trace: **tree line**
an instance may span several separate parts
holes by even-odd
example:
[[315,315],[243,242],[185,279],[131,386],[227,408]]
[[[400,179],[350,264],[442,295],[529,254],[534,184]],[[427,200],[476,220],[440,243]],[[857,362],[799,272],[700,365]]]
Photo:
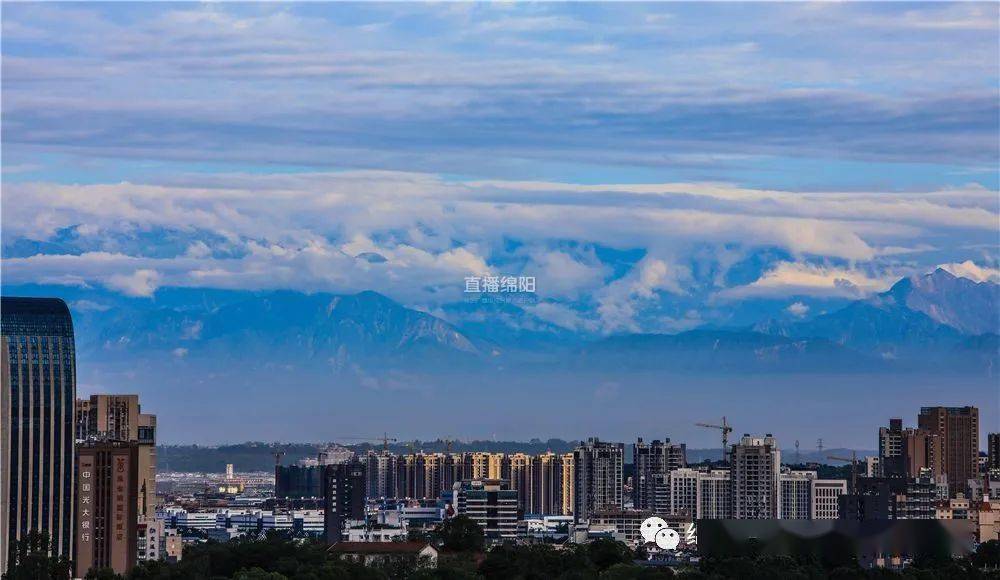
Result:
[[[412,561],[400,560],[378,566],[367,566],[339,559],[328,553],[328,546],[319,540],[294,538],[282,532],[273,532],[262,538],[247,536],[225,543],[212,541],[185,546],[181,562],[144,561],[123,576],[108,570],[95,570],[86,575],[87,580],[543,580],[659,580],[676,578],[686,580],[765,580],[780,579],[803,580],[898,579],[910,580],[981,579],[1000,580],[1000,541],[985,542],[968,558],[916,562],[901,571],[863,569],[854,562],[832,566],[814,559],[767,556],[750,541],[740,556],[722,559],[702,559],[696,566],[670,567],[649,565],[643,547],[635,551],[610,538],[559,547],[549,544],[501,545],[485,551],[482,529],[473,521],[461,516],[446,521],[421,538],[439,548],[438,566],[434,569],[420,569]],[[71,564],[66,558],[49,555],[49,538],[36,532],[12,546],[9,571],[2,580],[69,580],[72,576]]]

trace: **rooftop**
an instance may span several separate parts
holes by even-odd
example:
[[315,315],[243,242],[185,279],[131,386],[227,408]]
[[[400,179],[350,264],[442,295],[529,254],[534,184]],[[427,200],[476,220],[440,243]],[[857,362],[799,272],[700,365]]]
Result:
[[431,545],[425,542],[338,542],[330,547],[328,551],[331,553],[347,553],[376,554],[411,553],[415,555]]

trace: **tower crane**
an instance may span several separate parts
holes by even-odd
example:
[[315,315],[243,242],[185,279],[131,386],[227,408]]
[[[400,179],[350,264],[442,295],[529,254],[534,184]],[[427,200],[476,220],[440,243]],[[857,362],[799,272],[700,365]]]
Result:
[[850,493],[856,493],[857,472],[858,460],[857,461],[856,451],[852,451],[851,458],[847,458],[830,455],[827,456],[827,459],[846,462],[850,462],[851,466],[851,486]]
[[384,433],[382,437],[334,437],[334,441],[347,441],[370,442],[381,442],[382,444],[383,451],[388,451],[388,446],[390,442],[395,443],[398,439],[388,437],[387,433]]
[[723,415],[721,425],[706,423],[696,423],[696,426],[707,428],[717,429],[721,431],[722,445],[722,458],[723,462],[727,461],[728,453],[728,438],[733,429],[727,422],[727,418]]

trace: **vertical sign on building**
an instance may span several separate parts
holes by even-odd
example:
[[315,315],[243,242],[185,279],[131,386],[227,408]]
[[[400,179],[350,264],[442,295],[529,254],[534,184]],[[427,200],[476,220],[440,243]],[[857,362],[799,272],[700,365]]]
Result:
[[114,455],[114,485],[113,489],[114,505],[114,525],[113,532],[114,542],[112,542],[111,558],[112,568],[116,570],[129,570],[131,557],[129,553],[130,545],[127,538],[129,531],[130,523],[127,519],[129,512],[127,501],[130,482],[129,473],[129,455],[119,452]]
[[94,456],[80,454],[79,459],[79,473],[77,494],[78,500],[77,512],[78,516],[76,544],[77,564],[77,570],[88,571],[93,566],[94,522],[94,487],[95,473]]

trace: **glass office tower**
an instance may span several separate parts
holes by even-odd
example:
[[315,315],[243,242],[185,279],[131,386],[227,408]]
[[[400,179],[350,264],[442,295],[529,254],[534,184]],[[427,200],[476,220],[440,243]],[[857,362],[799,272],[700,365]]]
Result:
[[74,423],[76,384],[74,335],[72,321],[67,305],[61,299],[3,297],[0,301],[0,327],[2,331],[0,405],[0,524],[0,572],[5,570],[12,545],[32,531],[47,532],[52,542],[53,552],[73,558],[74,488]]

